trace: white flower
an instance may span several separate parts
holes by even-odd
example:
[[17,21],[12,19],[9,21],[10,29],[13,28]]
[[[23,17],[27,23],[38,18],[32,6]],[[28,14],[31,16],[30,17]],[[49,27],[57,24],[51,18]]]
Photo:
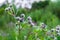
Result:
[[60,33],[57,33],[58,36],[60,36]]
[[19,20],[21,18],[19,17],[15,17],[15,19]]
[[21,14],[21,16],[19,17],[24,18],[25,16],[25,14]]
[[56,33],[59,33],[60,31],[58,30],[56,30]]
[[54,40],[57,40],[57,37],[54,37]]
[[7,11],[12,10],[10,9],[12,8],[8,7],[4,9],[6,10],[4,11]]
[[29,15],[27,19],[29,20],[27,21],[32,21],[32,19]]
[[46,24],[42,23],[41,24],[41,28],[46,28]]
[[54,32],[55,30],[56,29],[51,29],[51,32]]
[[60,25],[57,25],[56,28],[56,30],[60,30]]

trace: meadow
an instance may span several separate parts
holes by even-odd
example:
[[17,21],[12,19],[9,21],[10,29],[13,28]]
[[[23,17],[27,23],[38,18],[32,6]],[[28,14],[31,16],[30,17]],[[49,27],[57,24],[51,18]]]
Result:
[[32,8],[31,9],[25,8],[20,8],[22,7],[16,8],[17,7],[13,4],[11,5],[7,4],[3,4],[0,8],[0,40],[60,40],[60,1],[58,0],[57,2],[45,1],[41,1],[37,3],[38,2],[34,2],[32,5]]

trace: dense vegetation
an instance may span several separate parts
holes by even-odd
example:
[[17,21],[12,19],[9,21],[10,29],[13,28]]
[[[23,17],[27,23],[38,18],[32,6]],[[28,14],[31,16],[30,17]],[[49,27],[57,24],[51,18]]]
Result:
[[[16,12],[12,12],[17,15],[16,16],[16,17],[19,16],[19,18],[22,13],[25,14],[25,21],[21,23],[19,22],[18,24],[18,21],[11,15],[7,12],[5,10],[6,6],[7,8],[8,6],[4,4],[0,7],[0,40],[41,40],[39,39],[44,40],[54,40],[54,38],[55,37],[58,39],[56,40],[60,40],[60,36],[58,35],[57,37],[56,33],[57,34],[55,30],[56,30],[56,26],[59,25],[60,25],[60,1],[56,2],[44,1],[45,2],[33,3],[32,9],[28,10],[30,9],[21,9],[23,8],[16,9],[16,8],[13,4],[14,11]],[[31,16],[32,20],[32,21],[36,23],[37,24],[33,26],[25,22],[29,22],[26,20],[28,16]],[[49,34],[48,37],[46,33],[51,30],[51,29],[55,29],[53,33],[52,31],[52,36],[51,34],[52,37],[51,38]],[[46,28],[41,28],[41,23],[43,23],[48,27]],[[17,28],[15,28],[19,26],[22,26],[22,28],[20,31],[18,27],[18,30]],[[53,34],[55,36],[53,37]],[[17,21],[17,26],[16,24]],[[18,10],[18,11],[17,12],[17,10]],[[12,14],[13,13],[11,13],[11,14]],[[32,26],[32,27],[31,28],[31,26]],[[18,32],[17,33],[17,31],[18,31]],[[50,33],[51,32],[49,32],[49,33]]]

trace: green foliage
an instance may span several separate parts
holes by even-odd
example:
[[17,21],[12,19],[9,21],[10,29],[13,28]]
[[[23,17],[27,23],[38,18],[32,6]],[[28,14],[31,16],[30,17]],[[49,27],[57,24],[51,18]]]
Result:
[[[56,3],[48,2],[50,1],[44,1],[46,2],[33,3],[32,9],[31,10],[19,8],[20,9],[16,9],[16,8],[13,4],[14,11],[16,15],[16,16],[20,16],[21,13],[23,13],[27,16],[24,18],[28,18],[26,17],[31,16],[33,21],[37,23],[37,25],[41,25],[39,24],[42,22],[44,22],[48,27],[47,26],[47,31],[50,29],[55,28],[59,23],[60,25],[60,20],[59,22],[60,18],[60,1]],[[16,33],[19,33],[15,31],[15,26],[12,27],[12,28],[8,26],[8,23],[13,22],[15,24],[16,21],[13,16],[10,15],[5,11],[6,5],[2,5],[4,6],[0,7],[0,29],[1,29],[7,32],[8,33],[10,34],[4,38],[5,37],[0,36],[0,40],[16,40]],[[38,31],[34,28],[32,28],[31,32],[34,32],[28,36],[28,40],[36,40],[35,35],[37,33],[39,38],[42,40],[45,40],[43,39],[47,40],[51,40],[51,38],[50,37],[46,37],[48,36],[44,34],[46,34],[46,30],[38,30]],[[21,25],[23,29],[24,30],[19,31],[22,32],[17,36],[18,38],[18,40],[24,40],[24,36],[27,36],[30,30],[28,29],[30,29],[30,25],[26,23],[22,23]],[[60,40],[60,36],[56,37],[59,39],[57,40]],[[38,27],[39,26],[37,26],[37,27]]]

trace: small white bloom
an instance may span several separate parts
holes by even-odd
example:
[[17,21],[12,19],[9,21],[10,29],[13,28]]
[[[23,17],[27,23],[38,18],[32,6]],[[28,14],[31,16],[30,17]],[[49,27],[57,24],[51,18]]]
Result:
[[51,32],[54,32],[55,30],[56,29],[51,29]]
[[25,16],[25,14],[21,14],[21,18],[24,18]]
[[56,30],[60,30],[60,25],[57,25],[56,28]]
[[54,39],[55,40],[57,40],[56,36]]
[[57,33],[58,36],[60,36],[60,33]]
[[8,7],[4,9],[7,11],[12,10],[10,9],[12,8]]
[[21,22],[24,22],[24,18],[19,18],[20,23]]
[[41,28],[46,28],[46,25],[43,23],[41,23]]
[[19,20],[21,18],[19,17],[15,17],[15,19]]
[[28,21],[32,20],[32,19],[29,15],[27,19],[28,19]]
[[59,33],[60,31],[58,30],[56,30],[56,33]]

